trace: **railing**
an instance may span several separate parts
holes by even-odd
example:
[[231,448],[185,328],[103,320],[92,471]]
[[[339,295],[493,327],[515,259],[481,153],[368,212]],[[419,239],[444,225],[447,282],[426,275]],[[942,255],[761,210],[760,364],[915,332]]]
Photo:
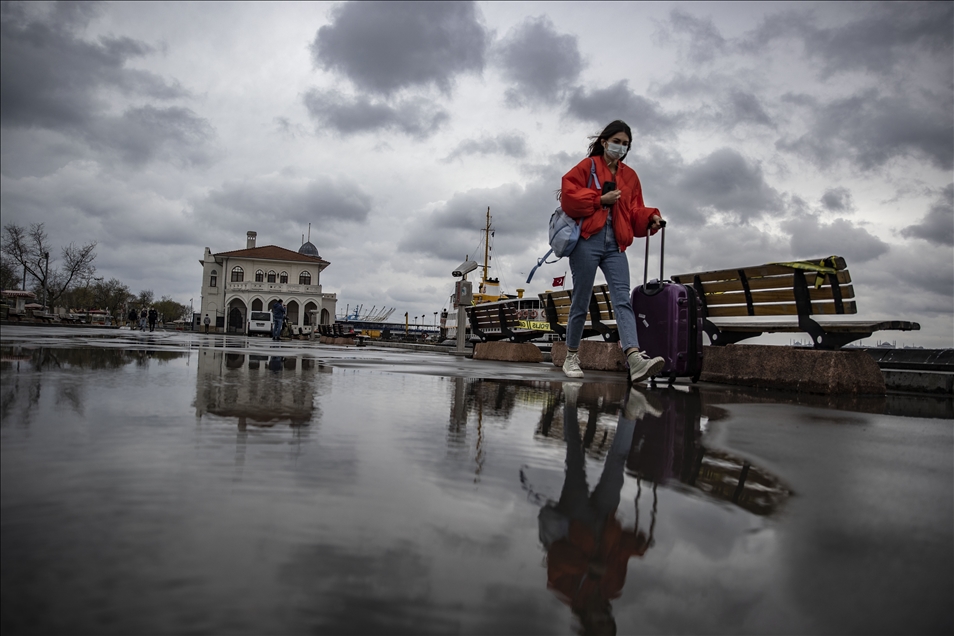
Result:
[[226,284],[226,290],[233,291],[267,292],[284,293],[321,294],[321,285],[307,285],[244,281],[242,282],[230,282]]

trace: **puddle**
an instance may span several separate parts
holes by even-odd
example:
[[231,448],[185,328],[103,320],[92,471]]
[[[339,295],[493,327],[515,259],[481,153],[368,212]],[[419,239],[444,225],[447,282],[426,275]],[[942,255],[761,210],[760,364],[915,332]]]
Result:
[[[393,365],[414,365],[415,356],[271,350],[223,341],[213,346],[148,344],[139,348],[113,341],[96,346],[30,343],[2,346],[0,416],[3,632],[498,633],[950,631],[953,562],[951,422],[769,403],[736,404],[714,389],[630,390],[618,382],[588,382],[577,388],[545,373],[522,379],[482,379],[435,373],[440,364],[422,356],[421,371],[393,372]],[[454,373],[466,376],[471,368],[455,360]],[[500,367],[507,378],[520,372]]]

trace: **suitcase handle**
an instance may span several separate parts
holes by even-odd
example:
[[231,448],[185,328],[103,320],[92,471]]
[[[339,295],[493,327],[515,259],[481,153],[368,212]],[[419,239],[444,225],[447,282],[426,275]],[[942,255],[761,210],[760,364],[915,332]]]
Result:
[[[666,226],[666,221],[660,218],[661,235],[660,275],[659,278],[660,281],[664,280],[663,270],[664,264],[665,230]],[[646,244],[644,262],[644,285],[646,285],[648,281],[648,268],[649,248],[651,235],[647,226]],[[651,220],[649,226],[653,225]]]

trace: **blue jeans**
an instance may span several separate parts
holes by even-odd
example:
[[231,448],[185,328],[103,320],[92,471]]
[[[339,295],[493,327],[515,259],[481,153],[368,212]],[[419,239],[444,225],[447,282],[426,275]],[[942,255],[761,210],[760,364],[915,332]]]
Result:
[[623,351],[639,347],[634,313],[631,304],[631,296],[629,266],[626,254],[619,250],[612,227],[609,223],[597,233],[585,240],[581,237],[569,258],[573,281],[573,293],[567,328],[567,347],[574,350],[579,347],[587,315],[597,268],[602,270],[608,285]]
[[272,328],[272,338],[276,340],[280,339],[280,335],[282,327],[282,321],[273,321]]

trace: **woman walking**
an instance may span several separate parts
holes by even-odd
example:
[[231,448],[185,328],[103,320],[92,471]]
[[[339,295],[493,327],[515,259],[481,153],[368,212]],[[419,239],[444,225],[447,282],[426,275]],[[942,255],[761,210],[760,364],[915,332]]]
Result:
[[[560,194],[561,207],[565,213],[582,225],[580,239],[569,257],[574,289],[584,292],[592,288],[598,267],[606,278],[616,316],[621,345],[627,358],[631,383],[635,384],[659,372],[666,362],[660,357],[651,358],[639,349],[635,318],[631,305],[629,265],[625,252],[635,237],[644,237],[648,232],[655,233],[661,226],[661,217],[658,209],[645,207],[639,180],[634,170],[621,162],[630,149],[632,134],[630,127],[622,121],[616,120],[608,125],[589,146],[589,156],[564,175]],[[567,355],[563,367],[565,375],[572,378],[583,378],[578,352],[590,298],[588,293],[573,294],[567,329]]]

